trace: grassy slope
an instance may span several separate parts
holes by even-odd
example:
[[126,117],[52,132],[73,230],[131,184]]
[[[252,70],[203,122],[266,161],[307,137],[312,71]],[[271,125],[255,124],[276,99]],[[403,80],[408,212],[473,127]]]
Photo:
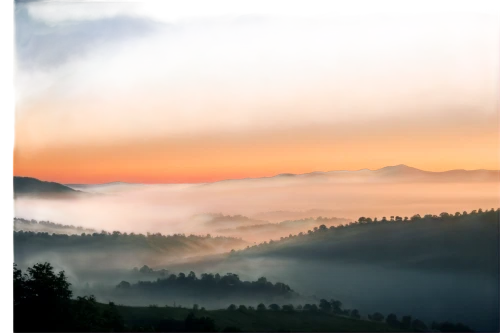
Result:
[[[365,320],[360,320],[319,312],[308,312],[296,311],[292,312],[276,311],[247,311],[212,310],[208,311],[195,311],[196,317],[206,316],[214,319],[217,329],[221,330],[227,327],[236,327],[244,331],[287,331],[344,332],[377,332],[398,331],[383,323],[378,323]],[[156,325],[161,319],[167,319],[184,320],[191,310],[185,308],[163,307],[140,307],[118,306],[117,309],[124,319],[127,325],[134,326],[150,327]]]

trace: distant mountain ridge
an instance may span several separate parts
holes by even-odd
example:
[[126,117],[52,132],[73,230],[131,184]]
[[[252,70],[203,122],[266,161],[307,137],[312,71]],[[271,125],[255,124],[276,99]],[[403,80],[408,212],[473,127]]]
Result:
[[[317,171],[302,174],[284,173],[267,177],[232,179],[228,179],[212,182],[193,184],[190,185],[211,185],[237,182],[252,181],[292,180],[301,179],[323,179],[334,182],[381,182],[393,180],[394,181],[422,181],[469,182],[496,181],[500,182],[500,170],[492,170],[480,169],[472,170],[458,169],[443,171],[426,171],[402,164],[389,166],[374,170],[368,169],[325,171],[327,172]],[[122,187],[127,186],[140,186],[155,185],[155,184],[132,183],[119,181],[95,184],[63,184],[42,181],[35,178],[27,177],[14,177],[15,193],[58,193],[92,189]],[[169,183],[158,183],[157,185],[166,185]]]
[[284,173],[269,177],[254,178],[234,179],[224,180],[212,183],[206,183],[205,185],[230,183],[246,181],[288,181],[311,180],[319,181],[323,180],[327,182],[338,183],[362,183],[385,182],[493,182],[495,181],[500,182],[500,170],[487,170],[483,169],[471,170],[458,169],[445,171],[426,171],[402,164],[399,165],[389,166],[374,170],[367,169],[330,171],[324,172],[318,171],[301,174]]

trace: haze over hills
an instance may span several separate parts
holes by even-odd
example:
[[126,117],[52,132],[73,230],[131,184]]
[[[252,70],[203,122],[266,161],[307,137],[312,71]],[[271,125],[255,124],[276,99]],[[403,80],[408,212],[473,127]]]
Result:
[[163,188],[180,189],[199,184],[187,184],[173,183],[157,184],[151,185],[139,183],[130,183],[118,181],[114,182],[98,184],[66,184],[66,186],[70,187],[77,190],[81,190],[91,192],[114,193],[124,192],[129,191],[135,191],[148,190],[158,188]]
[[286,220],[276,223],[263,222],[259,224],[234,226],[214,230],[218,234],[236,237],[241,237],[248,241],[259,242],[273,240],[277,240],[284,237],[311,229],[316,229],[323,225],[328,227],[350,222],[350,220],[342,218],[329,218],[321,216],[317,218],[308,218],[296,220]]
[[108,232],[99,232],[88,230],[83,230],[78,234],[49,233],[45,230],[21,230],[14,233],[14,254],[15,262],[22,266],[30,265],[39,262],[51,261],[72,270],[89,271],[104,269],[117,269],[139,264],[158,265],[181,260],[194,256],[221,253],[226,253],[233,249],[239,249],[248,245],[244,240],[230,237],[213,237],[209,235],[195,235],[150,233],[146,234],[124,233],[118,231]]
[[266,220],[272,222],[279,222],[288,220],[303,219],[307,218],[328,217],[336,217],[334,211],[329,209],[307,209],[309,210],[297,211],[275,211],[261,212],[254,215],[253,214],[253,218],[262,220]]
[[105,183],[99,184],[65,184],[65,186],[75,190],[83,191],[91,193],[103,193],[101,194],[120,192],[120,191],[139,187],[144,185],[143,184],[122,182],[120,181],[116,181],[114,182]]
[[255,219],[240,215],[236,215],[232,216],[219,213],[217,214],[212,213],[210,214],[198,214],[192,217],[192,219],[200,223],[211,227],[218,228],[236,227],[243,226],[248,226],[262,224],[267,223],[267,221]]
[[362,183],[367,182],[383,183],[386,182],[399,182],[403,183],[420,182],[500,182],[500,170],[457,170],[441,171],[437,172],[433,171],[426,171],[400,164],[401,165],[389,166],[377,170],[363,169],[353,171],[343,170],[322,172],[320,171],[302,174],[292,174],[286,173],[277,175],[272,177],[250,178],[221,180],[221,181],[194,186],[188,189],[200,189],[226,186],[268,183],[277,184],[290,184],[317,183],[319,184],[331,182],[345,183],[358,182]]
[[88,192],[113,193],[125,191],[133,191],[157,188],[188,189],[199,189],[212,188],[230,185],[241,185],[266,183],[279,184],[301,184],[305,183],[320,184],[332,182],[339,183],[373,182],[377,183],[392,182],[410,183],[417,182],[500,182],[500,170],[453,170],[436,172],[422,170],[401,164],[394,166],[388,166],[377,170],[363,169],[352,171],[344,170],[295,174],[284,173],[271,177],[232,179],[227,179],[210,183],[198,184],[184,184],[170,183],[151,185],[140,183],[129,183],[120,181],[98,184],[62,184],[54,182],[49,182],[30,177],[13,177],[13,193],[83,193]]

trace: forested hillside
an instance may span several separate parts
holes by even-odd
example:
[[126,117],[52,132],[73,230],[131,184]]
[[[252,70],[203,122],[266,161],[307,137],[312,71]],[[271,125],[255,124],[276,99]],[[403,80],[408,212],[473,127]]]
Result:
[[475,273],[493,277],[498,277],[499,242],[498,233],[499,210],[492,210],[486,211],[476,211],[451,214],[443,213],[438,216],[432,215],[406,217],[392,216],[388,219],[384,218],[379,221],[361,217],[358,221],[343,225],[327,227],[323,225],[317,228],[286,237],[279,241],[272,241],[253,246],[247,249],[231,253],[235,257],[258,257],[293,258],[297,260],[306,260],[351,263],[370,263],[385,267],[440,271],[451,271]]

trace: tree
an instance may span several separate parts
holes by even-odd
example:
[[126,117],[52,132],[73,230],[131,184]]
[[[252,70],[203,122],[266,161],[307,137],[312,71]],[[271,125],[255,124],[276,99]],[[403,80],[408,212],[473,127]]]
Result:
[[289,305],[282,305],[282,310],[288,312],[293,312],[294,310],[294,306],[291,304],[287,304]]
[[118,289],[128,289],[132,286],[131,285],[129,282],[125,281],[121,281],[117,286]]
[[413,215],[410,220],[413,221],[417,221],[422,219],[422,217],[418,214],[414,215]]
[[454,324],[449,322],[445,322],[439,323],[433,322],[431,327],[433,330],[437,330],[443,332],[472,332],[474,331],[467,326],[461,323]]
[[342,312],[342,304],[341,302],[337,300],[331,299],[330,301],[332,308],[333,312],[338,314]]
[[384,317],[381,313],[377,312],[372,315],[369,315],[368,318],[373,321],[380,322],[384,321]]
[[428,328],[423,321],[419,320],[420,319],[414,319],[411,325],[412,330],[416,332],[427,332],[428,330]]
[[280,306],[276,304],[272,304],[268,306],[269,309],[275,311],[276,311],[280,310]]
[[264,311],[266,310],[266,306],[262,303],[260,303],[259,305],[258,303],[257,310],[260,311]]
[[227,309],[230,311],[233,311],[237,309],[237,308],[235,304],[231,304]]
[[406,330],[411,328],[412,318],[411,316],[407,315],[408,316],[403,316],[401,322],[401,328]]
[[124,329],[124,324],[113,303],[103,306],[98,305],[94,296],[79,297],[75,300],[71,300],[72,293],[70,289],[70,284],[66,279],[64,272],[54,273],[53,268],[49,263],[39,263],[27,269],[26,275],[14,265],[14,331],[119,331]]
[[215,332],[216,330],[215,323],[213,319],[208,317],[204,317],[196,318],[196,317],[193,312],[190,312],[186,318],[184,322],[185,326],[185,331],[190,332]]
[[352,309],[354,310],[351,310],[350,316],[353,318],[360,319],[361,317],[359,311],[356,309]]
[[153,270],[149,267],[146,265],[145,265],[139,269],[139,272],[147,274],[145,273],[151,273]]
[[398,328],[400,327],[400,323],[395,314],[392,313],[387,316],[386,321],[387,324],[393,327]]
[[332,305],[325,299],[321,299],[320,302],[319,307],[322,311],[329,312],[332,310]]
[[196,274],[192,271],[191,270],[187,277],[188,280],[197,280]]

